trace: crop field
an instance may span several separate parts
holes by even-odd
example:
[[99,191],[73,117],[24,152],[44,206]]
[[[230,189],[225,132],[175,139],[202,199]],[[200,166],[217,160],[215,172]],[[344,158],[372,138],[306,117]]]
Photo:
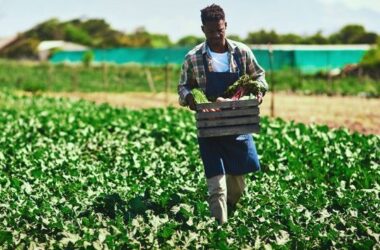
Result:
[[[143,92],[155,91],[160,92],[169,91],[176,94],[180,73],[180,65],[153,66],[129,65],[119,66],[108,64],[86,67],[82,65],[71,65],[61,64],[55,65],[46,63],[24,62],[0,59],[0,89],[14,89],[32,92],[111,92],[115,93],[136,91]],[[363,76],[361,77],[338,77],[331,79],[319,76],[302,74],[293,68],[280,71],[276,71],[272,75],[267,71],[267,81],[269,82],[270,90],[295,92],[310,95],[310,94],[345,95],[359,95],[369,97],[380,97],[380,81]]]
[[[331,128],[338,128],[342,127],[347,128],[352,132],[358,132],[364,134],[375,134],[380,135],[380,113],[378,112],[380,105],[380,98],[367,98],[355,96],[337,96],[315,95],[303,95],[280,92],[276,92],[274,100],[274,116],[289,121],[293,121],[308,124],[322,124],[327,125]],[[107,103],[115,107],[124,107],[131,109],[153,108],[172,106],[179,107],[178,98],[178,94],[174,94],[139,92],[114,93],[106,92],[93,92],[89,93],[81,92],[45,92],[40,95],[51,97],[62,97],[74,100],[84,99],[99,103],[97,104]],[[263,103],[261,104],[260,113],[267,116],[271,115],[271,106],[272,91],[265,95]],[[29,92],[17,91],[17,95],[31,95]]]
[[10,92],[0,92],[0,248],[9,249],[39,248],[68,249],[157,249],[190,248],[239,249],[243,248],[272,249],[343,249],[380,249],[380,137],[376,135],[364,135],[343,129],[332,130],[325,126],[308,125],[263,117],[261,121],[261,133],[254,136],[263,171],[247,176],[247,189],[237,209],[223,226],[219,226],[209,215],[208,211],[206,182],[198,150],[194,114],[186,110],[174,108],[162,108],[139,110],[112,107],[107,104],[97,105],[88,101],[76,101],[54,98],[17,96]]

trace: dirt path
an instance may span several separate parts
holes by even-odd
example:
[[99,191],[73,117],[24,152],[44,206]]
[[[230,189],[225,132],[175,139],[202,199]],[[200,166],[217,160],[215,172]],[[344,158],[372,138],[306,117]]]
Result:
[[[352,131],[356,131],[367,134],[380,134],[380,99],[369,99],[358,97],[343,97],[337,96],[333,97],[321,96],[307,96],[283,93],[277,93],[275,96],[275,116],[288,120],[293,120],[297,122],[307,123],[326,124],[330,127],[347,127]],[[48,93],[44,95],[52,97],[66,97],[72,99],[84,99],[93,101],[97,103],[108,103],[114,106],[135,109],[157,107],[163,107],[170,105],[178,107],[178,98],[176,94],[171,94],[166,97],[164,93],[153,94],[149,93],[82,93],[75,92],[71,93]],[[263,104],[261,106],[261,114],[266,115],[270,115],[270,101],[271,95],[270,93],[265,96]]]

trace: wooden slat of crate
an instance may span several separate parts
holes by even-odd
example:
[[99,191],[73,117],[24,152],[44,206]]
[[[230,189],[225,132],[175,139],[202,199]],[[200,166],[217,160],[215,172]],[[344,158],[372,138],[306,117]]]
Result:
[[[251,133],[258,133],[259,131],[259,104],[257,100],[253,99],[252,100],[219,102],[215,103],[196,104],[197,112],[195,116],[197,123],[199,137],[210,137]],[[214,109],[219,110],[214,112],[200,112],[205,109]]]
[[240,125],[245,125],[259,123],[260,119],[260,117],[255,115],[255,116],[240,117],[234,118],[217,119],[211,120],[199,120],[196,122],[197,128],[219,127],[225,126]]
[[226,110],[211,112],[202,112],[196,113],[195,118],[196,116],[196,120],[211,119],[223,118],[232,117],[246,116],[257,115],[259,114],[259,108],[257,107],[248,107],[250,108],[242,109],[238,109]]
[[260,128],[259,124],[253,124],[251,125],[246,125],[222,127],[206,128],[204,128],[198,129],[198,136],[201,137],[213,137],[217,136],[234,135],[241,134],[254,133],[258,133],[260,129]]
[[238,108],[251,107],[255,107],[259,105],[258,101],[256,99],[252,99],[250,100],[243,100],[233,101],[219,102],[209,103],[197,104],[196,107],[197,111],[200,111],[204,109],[227,109]]

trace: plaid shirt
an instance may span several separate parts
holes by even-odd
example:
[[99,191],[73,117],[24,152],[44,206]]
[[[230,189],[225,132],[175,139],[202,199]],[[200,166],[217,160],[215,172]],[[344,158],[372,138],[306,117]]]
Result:
[[[206,74],[203,62],[203,55],[206,54],[207,64],[210,72],[213,72],[211,58],[207,48],[208,46],[206,42],[198,45],[186,54],[181,70],[181,75],[178,87],[179,99],[179,105],[186,106],[188,105],[185,98],[193,88],[198,87],[202,89],[205,93],[206,87]],[[233,53],[234,55],[236,53],[237,57],[240,61],[243,70],[242,74],[247,74],[252,75],[266,87],[268,91],[268,85],[265,79],[265,72],[260,66],[257,61],[250,48],[242,43],[227,39],[228,51],[229,58],[230,72],[238,72],[238,66],[234,59]]]

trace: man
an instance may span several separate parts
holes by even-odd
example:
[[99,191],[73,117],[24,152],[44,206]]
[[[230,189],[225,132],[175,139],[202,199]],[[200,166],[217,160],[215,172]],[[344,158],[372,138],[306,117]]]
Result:
[[[227,26],[223,9],[214,4],[201,10],[202,30],[206,37],[206,41],[192,49],[186,56],[182,67],[180,80],[178,88],[179,102],[182,106],[189,106],[190,110],[195,110],[195,101],[190,89],[198,87],[204,91],[207,96],[219,96],[243,74],[252,75],[268,89],[263,68],[259,66],[251,50],[244,44],[227,39],[225,33]],[[209,203],[211,214],[221,224],[227,221],[227,207],[234,208],[242,195],[245,187],[244,174],[260,170],[260,166],[254,142],[252,136],[248,135],[225,136],[206,138],[198,138],[198,142],[207,180],[209,196]],[[257,98],[261,104],[264,93],[260,93]]]

